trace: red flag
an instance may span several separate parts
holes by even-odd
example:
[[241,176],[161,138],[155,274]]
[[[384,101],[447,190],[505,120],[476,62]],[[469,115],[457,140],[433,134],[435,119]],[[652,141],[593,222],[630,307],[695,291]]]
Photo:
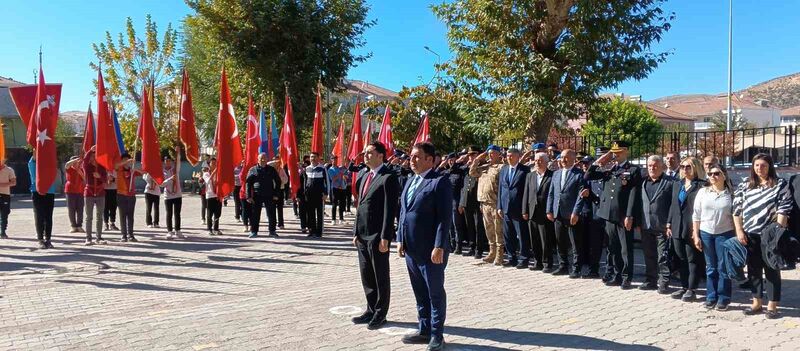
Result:
[[295,127],[291,102],[287,91],[285,99],[285,117],[280,139],[280,157],[283,164],[287,166],[289,173],[291,192],[291,198],[294,199],[300,186],[300,177],[298,165],[298,151],[296,142]]
[[359,159],[360,159],[359,155],[363,150],[364,146],[362,136],[361,120],[360,105],[360,98],[356,103],[353,122],[351,131],[350,142],[347,155],[348,159],[356,163],[360,163]]
[[313,130],[311,144],[311,151],[322,155],[323,151],[323,131],[322,120],[321,97],[321,93],[319,85],[316,97],[316,102],[315,115],[313,123]]
[[82,148],[83,153],[88,153],[91,147],[95,145],[95,136],[94,119],[90,103],[87,113]]
[[345,161],[344,158],[344,144],[343,146],[344,140],[344,124],[343,120],[340,124],[339,130],[336,139],[332,152],[337,158],[337,166],[343,166]]
[[184,147],[187,160],[194,166],[199,162],[199,145],[195,122],[195,116],[192,103],[192,98],[188,72],[184,68],[182,82],[179,127],[179,138]]
[[241,163],[243,158],[240,139],[235,119],[226,72],[223,66],[220,88],[220,107],[216,129],[214,145],[217,152],[217,156],[216,191],[218,198],[222,199],[228,195],[233,191],[235,181],[234,172],[234,168]]
[[38,84],[36,101],[38,102],[28,126],[29,130],[29,135],[34,135],[33,143],[36,160],[36,191],[41,195],[45,195],[53,184],[56,178],[57,162],[56,147],[54,137],[55,131],[57,124],[58,112],[55,108],[56,104],[55,96],[47,95],[43,71],[40,64],[39,80]]
[[428,142],[430,142],[429,119],[427,113],[424,116],[416,135],[415,139],[413,144]]
[[157,133],[154,124],[152,105],[149,100],[149,96],[143,86],[141,113],[139,125],[139,134],[136,135],[141,141],[142,146],[141,153],[141,165],[142,171],[149,174],[158,184],[162,184],[164,179],[163,174],[163,170],[160,155],[160,146]]
[[[34,84],[32,85],[26,85],[9,87],[9,92],[16,108],[26,128],[33,113],[35,111],[38,85]],[[60,84],[46,84],[46,95],[55,97],[55,110],[58,111],[60,106],[60,98],[62,85]]]
[[378,139],[386,148],[386,158],[391,157],[394,153],[394,147],[392,130],[391,123],[391,110],[389,105],[387,105],[385,111],[379,134]]
[[244,165],[240,174],[240,179],[243,185],[246,180],[247,173],[251,167],[255,166],[258,162],[259,148],[261,142],[259,132],[260,126],[254,108],[252,97],[249,97],[245,147],[244,156]]
[[368,121],[365,133],[364,134],[363,144],[364,146],[362,150],[362,151],[366,149],[366,148],[371,142],[371,133],[372,135],[371,127],[372,123]]
[[103,79],[102,73],[98,70],[98,88],[97,99],[98,111],[96,137],[96,157],[97,163],[108,170],[114,170],[115,164],[119,161],[121,157],[115,129],[113,119],[111,115]]

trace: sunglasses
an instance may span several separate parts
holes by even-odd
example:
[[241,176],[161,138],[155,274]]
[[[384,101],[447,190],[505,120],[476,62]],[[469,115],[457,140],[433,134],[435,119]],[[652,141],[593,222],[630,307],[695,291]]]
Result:
[[692,167],[692,165],[686,164],[684,165],[680,165],[681,168],[686,169],[691,169]]
[[721,175],[722,173],[718,171],[714,172],[707,172],[707,175],[711,177],[717,177]]

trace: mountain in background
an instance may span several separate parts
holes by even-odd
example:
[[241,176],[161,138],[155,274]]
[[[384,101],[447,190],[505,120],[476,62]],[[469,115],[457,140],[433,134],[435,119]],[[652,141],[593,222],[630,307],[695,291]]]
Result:
[[779,77],[754,85],[736,93],[738,95],[743,95],[752,101],[759,99],[768,100],[770,105],[782,109],[786,109],[791,107],[800,106],[800,72],[788,75]]

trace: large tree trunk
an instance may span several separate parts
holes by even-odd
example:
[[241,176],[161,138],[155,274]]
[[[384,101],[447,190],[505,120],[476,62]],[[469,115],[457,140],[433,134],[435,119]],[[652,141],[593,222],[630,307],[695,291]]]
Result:
[[525,142],[529,144],[535,142],[546,142],[556,117],[553,113],[545,112],[542,117],[532,116],[528,121],[525,136]]

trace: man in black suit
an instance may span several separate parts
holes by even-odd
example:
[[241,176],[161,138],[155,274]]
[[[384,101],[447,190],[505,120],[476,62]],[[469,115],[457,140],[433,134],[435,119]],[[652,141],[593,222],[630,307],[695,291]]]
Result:
[[[281,182],[278,174],[273,167],[268,165],[268,157],[266,153],[261,153],[258,158],[258,164],[250,168],[247,172],[245,188],[246,200],[251,206],[251,213],[247,215],[251,226],[249,238],[255,238],[258,236],[262,207],[266,209],[268,220],[269,237],[277,237],[276,230],[276,218],[274,208],[280,189]],[[237,196],[240,194],[233,194]]]
[[[498,215],[504,219],[504,235],[508,260],[503,266],[507,267],[514,266],[519,269],[528,268],[530,256],[530,245],[527,225],[522,217],[522,210],[525,181],[529,168],[519,162],[521,158],[520,150],[510,147],[507,151],[508,164],[501,169],[498,190]],[[519,257],[517,251],[519,249]]]
[[[628,161],[630,143],[623,141],[614,141],[609,152],[598,158],[586,174],[586,180],[603,180],[604,184],[597,215],[606,221],[605,231],[609,238],[609,254],[614,262],[614,277],[605,284],[611,286],[619,286],[625,290],[633,288],[631,282],[633,275],[633,228],[639,213],[636,207],[639,197],[641,182],[641,168]],[[613,161],[617,163],[608,171],[604,170],[605,165]]]
[[[484,229],[483,219],[477,195],[478,186],[478,178],[470,176],[467,171],[464,180],[464,185],[461,190],[461,194],[458,209],[459,213],[463,213],[465,217],[466,231],[466,238],[470,245],[470,251],[465,255],[474,255],[473,257],[477,259],[481,259],[484,251],[488,250],[488,243]],[[482,151],[476,146],[470,146],[467,150],[465,167],[468,171],[473,162]]]
[[[569,278],[580,278],[582,271],[582,265],[586,263],[584,244],[583,224],[580,219],[585,201],[579,195],[580,191],[584,189],[585,183],[583,170],[575,162],[576,154],[574,150],[566,149],[561,152],[560,163],[561,168],[554,172],[547,202],[547,218],[555,224],[556,243],[559,259],[559,269],[552,273],[556,275],[562,275],[569,274]],[[568,255],[571,247],[573,254],[573,266],[570,273]]]
[[643,180],[641,188],[641,225],[642,245],[645,261],[645,281],[639,288],[643,290],[653,290],[658,289],[659,293],[667,294],[667,287],[671,274],[668,262],[669,248],[669,240],[666,235],[666,226],[672,200],[673,178],[664,173],[665,165],[661,156],[653,155],[648,158],[647,167],[648,176]]
[[419,325],[417,332],[403,337],[403,343],[428,343],[428,350],[438,351],[444,348],[443,332],[446,313],[446,293],[444,288],[445,270],[448,260],[448,238],[450,226],[452,222],[452,189],[448,178],[440,175],[433,170],[435,149],[431,143],[418,143],[413,148],[411,155],[411,167],[415,175],[409,179],[401,195],[400,217],[398,225],[398,254],[405,259],[417,305]]
[[530,270],[544,270],[549,273],[554,271],[552,263],[552,248],[546,245],[554,235],[554,224],[546,219],[546,206],[553,172],[548,169],[549,157],[546,152],[541,151],[534,154],[533,169],[526,177],[522,215],[523,219],[528,220],[528,224],[531,246],[535,263],[530,265]]
[[368,168],[361,171],[357,179],[357,186],[359,199],[356,211],[356,217],[353,232],[353,243],[358,248],[359,266],[361,279],[367,302],[367,309],[361,316],[353,318],[353,322],[357,324],[368,323],[368,330],[379,329],[386,321],[390,298],[389,246],[394,234],[394,222],[399,186],[396,174],[384,166],[386,155],[386,148],[381,142],[377,141],[367,146],[363,157]]

